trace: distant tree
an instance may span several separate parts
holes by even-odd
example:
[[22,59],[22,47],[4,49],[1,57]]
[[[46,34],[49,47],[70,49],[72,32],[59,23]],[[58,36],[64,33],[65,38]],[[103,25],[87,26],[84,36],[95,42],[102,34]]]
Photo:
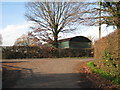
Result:
[[43,34],[43,32],[51,34],[53,38],[52,39],[54,43],[53,45],[56,47],[58,47],[58,36],[61,31],[62,33],[71,31],[75,30],[75,26],[73,25],[77,25],[79,20],[80,14],[80,8],[82,8],[84,4],[76,2],[28,2],[27,6],[26,4],[27,10],[27,12],[25,16],[26,16],[29,21],[33,21],[35,25],[36,26],[32,28],[35,30],[39,30],[40,28],[40,32],[42,32]]
[[14,46],[41,46],[42,43],[40,42],[39,38],[38,38],[35,36],[30,32],[26,35],[24,34],[15,41]]
[[94,42],[94,37],[90,35],[88,35],[87,38],[93,42]]
[[2,35],[0,33],[0,45],[2,45]]

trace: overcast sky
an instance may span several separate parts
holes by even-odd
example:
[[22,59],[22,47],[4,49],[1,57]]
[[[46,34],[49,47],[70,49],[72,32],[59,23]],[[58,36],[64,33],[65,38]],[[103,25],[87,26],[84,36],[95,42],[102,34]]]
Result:
[[[23,34],[27,33],[30,30],[29,27],[31,24],[27,22],[24,15],[26,10],[25,7],[25,3],[27,2],[0,2],[0,20],[2,20],[2,22],[0,22],[0,34],[2,34],[3,42],[3,46],[12,46],[17,38],[18,38]],[[92,26],[94,27],[84,26],[81,25],[78,29],[78,30],[73,33],[70,33],[66,34],[60,38],[65,38],[70,37],[83,35],[81,36],[93,36],[96,40],[98,37],[98,27]],[[114,29],[112,27],[106,28],[105,26],[107,25],[103,25],[102,28],[102,36],[104,36],[111,32],[113,32]],[[107,31],[108,29],[109,31],[109,32]]]

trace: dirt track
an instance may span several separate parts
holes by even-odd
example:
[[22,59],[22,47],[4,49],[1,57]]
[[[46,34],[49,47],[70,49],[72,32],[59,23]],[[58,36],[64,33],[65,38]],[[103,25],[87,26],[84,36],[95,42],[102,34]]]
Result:
[[[94,89],[94,84],[89,80],[86,77],[84,73],[79,73],[80,64],[83,62],[89,61],[93,59],[88,59],[70,58],[65,58],[53,59],[47,58],[49,59],[38,59],[20,60],[4,60],[3,63],[3,67],[8,67],[16,70],[20,70],[22,75],[18,78],[17,77],[16,83],[11,87],[14,88],[89,88],[93,87]],[[6,88],[7,86],[8,85],[4,86]]]

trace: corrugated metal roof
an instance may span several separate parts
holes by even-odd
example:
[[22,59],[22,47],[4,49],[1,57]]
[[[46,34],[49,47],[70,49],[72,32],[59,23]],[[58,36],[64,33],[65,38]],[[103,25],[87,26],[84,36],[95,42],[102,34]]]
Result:
[[79,41],[84,42],[90,42],[92,41],[87,38],[88,37],[81,36],[77,36],[75,37],[69,38],[58,40],[58,42],[59,42],[72,41],[78,41],[81,42]]

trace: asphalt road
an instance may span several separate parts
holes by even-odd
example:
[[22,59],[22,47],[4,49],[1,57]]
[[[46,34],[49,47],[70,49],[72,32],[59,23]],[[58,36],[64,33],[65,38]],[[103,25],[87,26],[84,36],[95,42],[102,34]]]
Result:
[[[82,62],[89,61],[93,60],[94,59],[89,59],[71,58],[59,58],[53,59],[49,58],[47,59],[36,59],[14,60],[3,60],[3,66],[9,67],[12,68],[16,68],[16,69],[21,71],[20,76],[21,77],[18,77],[15,83],[11,88],[94,88],[94,84],[89,80],[87,79],[85,74],[83,73],[79,73],[79,69]],[[3,87],[7,88],[7,84]],[[8,65],[7,63],[13,63]]]

